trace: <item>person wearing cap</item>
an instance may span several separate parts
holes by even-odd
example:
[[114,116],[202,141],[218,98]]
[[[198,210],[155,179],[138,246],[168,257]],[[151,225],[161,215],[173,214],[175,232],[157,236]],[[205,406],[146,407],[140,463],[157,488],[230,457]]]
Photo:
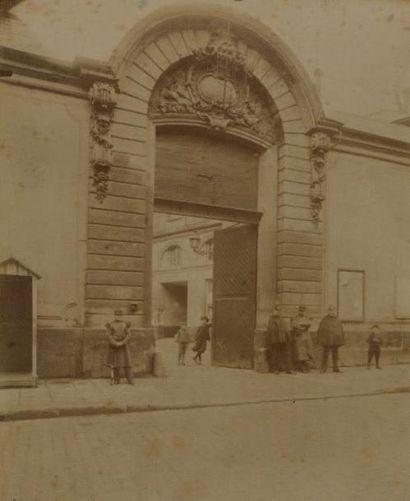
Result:
[[291,338],[290,327],[287,321],[281,316],[280,305],[275,305],[273,312],[268,321],[267,335],[268,355],[268,359],[271,371],[277,374],[284,370],[288,374],[292,374],[291,369],[290,353],[291,345]]
[[121,373],[124,372],[129,384],[134,384],[131,359],[128,344],[130,337],[130,323],[123,320],[123,314],[121,310],[116,310],[114,313],[114,321],[106,324],[109,342],[109,365],[112,369],[114,373],[114,383],[119,385],[121,378]]
[[338,349],[345,344],[345,340],[342,322],[338,319],[335,306],[330,306],[326,315],[320,322],[317,334],[318,338],[318,342],[322,347],[322,355],[321,372],[326,373],[327,369],[329,354],[331,351],[333,366],[333,372],[341,372],[338,365]]
[[375,359],[377,369],[381,369],[379,363],[381,351],[381,347],[383,343],[383,340],[381,336],[380,331],[379,325],[376,324],[371,327],[371,332],[367,340],[369,346],[368,353],[368,357],[367,368],[370,369],[371,363],[374,356]]
[[292,319],[291,326],[291,330],[293,337],[294,357],[296,368],[302,372],[309,372],[314,360],[313,355],[313,349],[311,337],[309,330],[312,321],[305,315],[306,309],[305,305],[300,305],[296,316]]

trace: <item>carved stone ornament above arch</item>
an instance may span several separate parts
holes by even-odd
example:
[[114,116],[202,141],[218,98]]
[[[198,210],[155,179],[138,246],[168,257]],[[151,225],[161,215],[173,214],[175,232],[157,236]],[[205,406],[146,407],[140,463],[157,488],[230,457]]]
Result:
[[[139,58],[155,60],[156,69],[166,71],[173,64],[185,57],[192,55],[195,49],[203,49],[209,42],[209,37],[217,24],[231,27],[232,34],[236,35],[239,47],[244,55],[251,72],[267,91],[271,97],[275,97],[269,88],[280,78],[281,82],[294,97],[300,109],[301,117],[307,130],[315,126],[324,116],[317,90],[309,76],[286,43],[265,24],[233,6],[224,6],[207,2],[201,5],[186,2],[169,6],[162,6],[136,23],[132,29],[128,32],[113,53],[109,62],[114,72],[118,77],[122,89],[129,75],[130,68]],[[154,85],[145,86],[150,92]]]
[[185,125],[198,123],[215,130],[230,132],[266,145],[275,143],[282,133],[276,107],[267,92],[254,76],[247,63],[245,47],[240,45],[237,38],[225,23],[213,24],[208,43],[203,47],[192,49],[192,53],[171,66],[168,70],[163,73],[155,85],[149,105],[149,114],[152,120],[159,124],[180,123]]

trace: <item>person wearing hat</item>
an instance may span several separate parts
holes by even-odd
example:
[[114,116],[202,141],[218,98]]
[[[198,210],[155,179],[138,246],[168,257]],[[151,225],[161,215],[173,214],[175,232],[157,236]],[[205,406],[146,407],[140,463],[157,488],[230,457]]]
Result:
[[123,314],[121,310],[116,310],[114,313],[114,321],[106,324],[109,342],[109,365],[112,369],[114,373],[114,383],[119,385],[121,378],[121,372],[125,373],[125,375],[129,384],[134,384],[131,359],[128,344],[130,337],[130,323],[123,321]]
[[206,350],[207,346],[207,342],[210,341],[210,331],[211,325],[207,316],[201,316],[201,324],[198,329],[195,338],[195,343],[192,349],[197,354],[192,358],[196,364],[202,364],[202,355]]
[[300,305],[296,316],[292,320],[291,327],[294,343],[294,357],[296,368],[302,372],[309,372],[314,360],[313,355],[313,349],[311,337],[309,330],[312,321],[305,315],[306,309],[305,305]]
[[276,374],[280,374],[280,371],[285,370],[287,374],[292,374],[291,369],[290,353],[291,345],[291,338],[290,327],[287,321],[282,317],[279,303],[274,308],[268,322],[267,334],[268,358],[270,370]]
[[368,353],[368,357],[367,368],[370,369],[371,364],[373,357],[375,358],[376,368],[381,369],[379,363],[381,351],[381,347],[383,344],[383,340],[381,336],[379,325],[377,323],[371,327],[371,332],[367,340],[369,346]]
[[339,347],[345,345],[345,340],[342,322],[337,318],[336,309],[334,306],[330,306],[326,315],[320,322],[317,334],[318,336],[318,342],[322,347],[322,355],[321,372],[324,373],[327,371],[328,360],[330,351],[332,354],[333,372],[341,372],[338,366],[338,353]]

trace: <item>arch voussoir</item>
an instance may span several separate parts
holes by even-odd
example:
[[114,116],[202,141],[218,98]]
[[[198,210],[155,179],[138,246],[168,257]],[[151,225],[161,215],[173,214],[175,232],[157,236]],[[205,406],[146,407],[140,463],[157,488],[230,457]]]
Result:
[[[277,148],[277,177],[271,179],[277,186],[277,297],[290,312],[302,300],[312,307],[312,315],[320,305],[321,299],[322,224],[312,220],[310,207],[311,181],[310,141],[307,132],[314,124],[309,120],[318,113],[311,109],[310,101],[297,91],[301,74],[292,74],[292,85],[283,68],[289,61],[281,61],[281,66],[276,64],[279,52],[265,40],[270,39],[266,35],[262,44],[260,35],[241,37],[243,30],[240,24],[232,23],[232,29],[238,37],[238,47],[244,55],[247,67],[275,110],[272,120],[280,125],[274,129],[279,131],[274,140]],[[150,105],[153,94],[162,78],[182,61],[194,58],[197,51],[208,47],[213,36],[209,23],[204,23],[203,15],[199,21],[193,16],[190,28],[184,28],[182,23],[170,22],[168,28],[163,24],[157,29],[151,26],[152,33],[141,32],[135,40],[132,50],[128,47],[127,58],[119,69],[120,87],[113,119],[113,157],[118,169],[117,176],[134,175],[134,171],[139,173],[134,184],[136,194],[141,197],[140,187],[144,186],[146,190],[145,205],[138,204],[138,210],[149,224],[152,213],[152,185],[154,140],[150,132]],[[110,200],[110,208],[115,211],[121,211],[124,203],[114,196]],[[141,244],[149,248],[149,231]],[[149,274],[149,258],[142,267]],[[301,82],[299,86],[309,88]],[[266,141],[264,147],[270,148]],[[249,26],[255,27],[253,21]]]

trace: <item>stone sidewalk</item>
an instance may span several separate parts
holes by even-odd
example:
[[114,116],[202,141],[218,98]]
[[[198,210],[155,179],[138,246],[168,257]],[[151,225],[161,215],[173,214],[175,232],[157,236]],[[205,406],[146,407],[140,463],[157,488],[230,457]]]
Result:
[[51,380],[41,381],[38,388],[28,389],[8,389],[0,390],[0,420],[5,421],[65,416],[119,413],[235,405],[269,402],[335,398],[403,392],[410,392],[410,365],[386,366],[381,370],[361,368],[347,368],[340,374],[331,373],[321,374],[316,371],[309,374],[285,375],[259,374],[249,370],[227,369],[208,366],[190,365],[177,367],[168,360],[168,376],[163,378],[148,377],[136,379],[135,387],[125,384],[111,386],[107,380],[96,379],[80,380]]

